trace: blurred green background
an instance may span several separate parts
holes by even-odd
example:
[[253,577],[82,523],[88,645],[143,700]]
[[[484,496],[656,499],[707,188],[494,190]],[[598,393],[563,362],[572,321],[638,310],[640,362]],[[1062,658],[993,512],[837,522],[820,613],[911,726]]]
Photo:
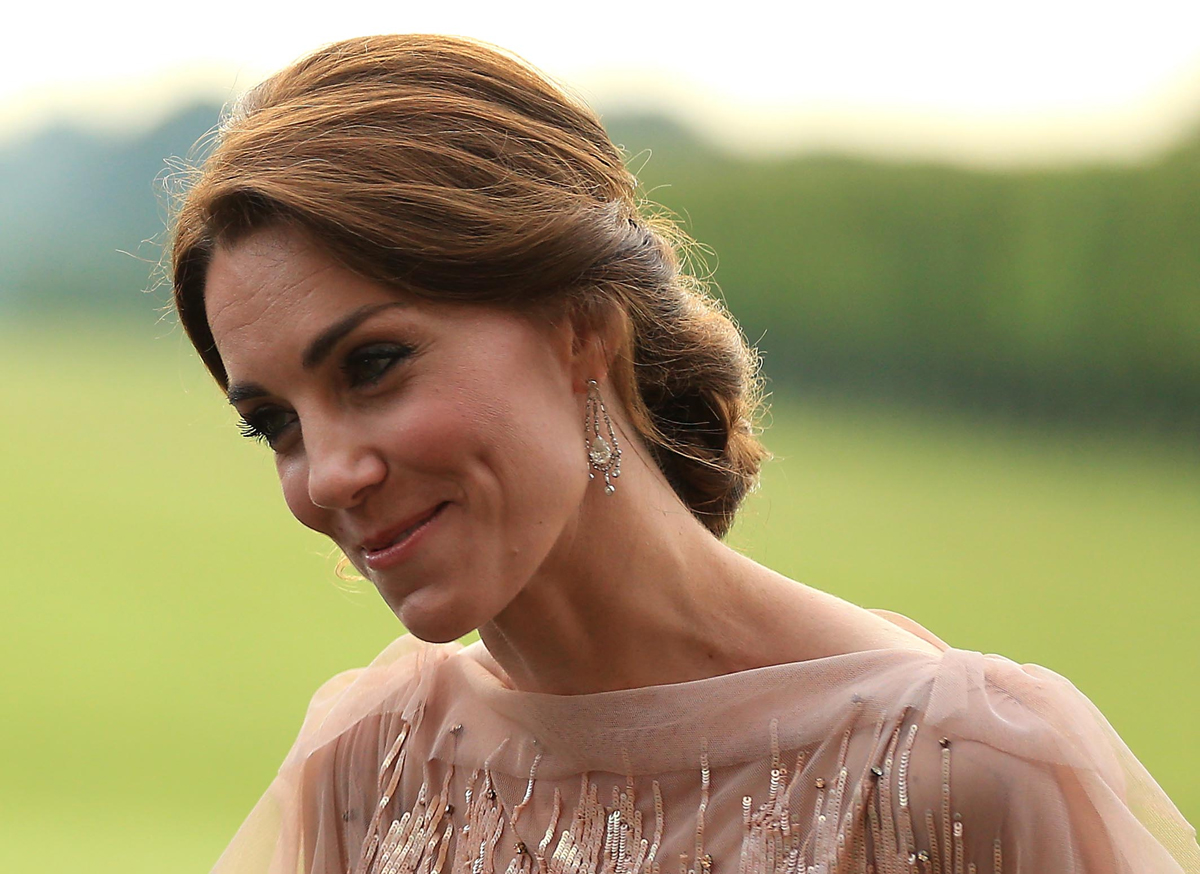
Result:
[[[1200,665],[1200,289],[1200,138],[1144,164],[998,172],[815,156],[751,160],[724,153],[660,116],[606,118],[651,199],[672,210],[707,248],[704,265],[764,358],[773,398],[766,442],[776,454],[730,541],[784,573],[863,605],[904,612],[955,646],[1042,664],[1068,677],[1100,708],[1192,822],[1200,818],[1200,708],[1193,680]],[[60,125],[0,145],[0,527],[5,541],[4,704],[0,744],[0,871],[206,872],[270,779],[293,738],[313,689],[335,672],[367,663],[401,629],[371,590],[336,580],[328,546],[291,520],[278,494],[269,453],[237,437],[232,417],[162,307],[167,296],[154,277],[162,234],[164,157],[184,155],[216,119],[216,107],[197,104],[138,137],[98,136]]]

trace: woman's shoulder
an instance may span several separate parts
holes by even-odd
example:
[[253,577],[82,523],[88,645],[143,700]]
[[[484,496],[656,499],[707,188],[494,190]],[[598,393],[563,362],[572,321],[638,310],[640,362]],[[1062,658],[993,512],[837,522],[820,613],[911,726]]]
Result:
[[[1067,677],[1039,664],[1017,662],[1007,656],[951,646],[924,626],[906,616],[888,610],[870,609],[869,613],[885,621],[912,641],[911,645],[900,642],[890,649],[896,664],[904,666],[912,676],[912,684],[890,684],[897,706],[917,708],[925,725],[936,725],[976,739],[985,739],[995,732],[1015,744],[1018,737],[1032,744],[1044,743],[1047,738],[1066,731],[1082,743],[1087,741],[1080,727],[1111,729],[1101,712]],[[887,669],[890,660],[883,660],[879,667]],[[886,698],[887,692],[881,689],[880,696]]]
[[1093,702],[1066,677],[1042,665],[1017,662],[1005,656],[947,647],[901,703],[907,715],[898,721],[891,746],[897,767],[886,756],[884,784],[897,817],[910,809],[915,817],[916,844],[937,855],[939,845],[946,865],[960,852],[981,866],[990,861],[1002,871],[1155,872],[1200,871],[1200,854],[1193,829]]
[[[312,864],[303,870],[325,870],[314,860],[343,852],[341,847],[322,843],[322,823],[334,819],[349,832],[362,823],[339,820],[340,814],[353,808],[365,787],[372,787],[386,749],[380,750],[378,745],[389,742],[421,711],[429,686],[434,683],[441,667],[463,648],[458,644],[430,644],[406,633],[388,644],[368,665],[340,672],[322,683],[311,697],[301,728],[271,783],[213,868],[213,873],[297,871],[304,857]],[[327,870],[339,869],[331,861]]]
[[316,750],[333,742],[367,719],[385,715],[411,721],[414,711],[419,709],[440,666],[464,649],[460,643],[432,644],[406,633],[389,643],[368,665],[342,671],[322,683],[312,696],[295,743],[285,763],[307,758]]
[[928,659],[917,657],[902,660],[913,676],[910,684],[891,683],[892,701],[884,684],[876,692],[894,712],[908,712],[908,720],[920,725],[922,733],[939,741],[950,740],[962,748],[969,744],[1024,761],[1057,767],[1086,768],[1113,785],[1122,783],[1133,755],[1095,703],[1068,678],[1040,664],[1018,662],[1006,656],[950,646],[910,618],[889,611],[871,610],[938,648],[938,654]]

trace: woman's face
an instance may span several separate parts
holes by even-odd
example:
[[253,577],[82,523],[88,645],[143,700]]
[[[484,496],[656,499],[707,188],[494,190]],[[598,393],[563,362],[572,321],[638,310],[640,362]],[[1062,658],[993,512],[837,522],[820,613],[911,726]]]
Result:
[[583,440],[583,392],[587,378],[577,336],[568,324],[554,326],[495,307],[432,302],[401,294],[343,269],[296,231],[268,228],[216,253],[208,271],[206,304],[211,330],[229,378],[229,395],[250,433],[271,447],[287,505],[301,523],[330,537],[377,589],[407,629],[425,640],[450,641],[491,620],[519,593],[578,515],[589,480]]

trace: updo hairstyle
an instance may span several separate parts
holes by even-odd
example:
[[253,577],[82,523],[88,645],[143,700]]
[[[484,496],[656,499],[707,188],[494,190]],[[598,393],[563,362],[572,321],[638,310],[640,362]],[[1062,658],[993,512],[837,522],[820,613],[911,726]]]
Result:
[[233,108],[175,212],[172,260],[174,305],[189,338],[218,384],[227,388],[227,375],[215,348],[205,309],[206,270],[216,249],[270,224],[300,228],[348,270],[408,293],[431,299],[498,304],[524,311],[575,315],[596,326],[617,327],[618,348],[609,348],[610,376],[633,426],[674,490],[700,521],[718,537],[726,534],[767,453],[753,431],[762,395],[757,358],[720,304],[681,266],[675,244],[689,241],[671,222],[638,207],[637,182],[595,115],[527,64],[490,46],[457,37],[407,35],[354,38],[321,49],[256,86]]

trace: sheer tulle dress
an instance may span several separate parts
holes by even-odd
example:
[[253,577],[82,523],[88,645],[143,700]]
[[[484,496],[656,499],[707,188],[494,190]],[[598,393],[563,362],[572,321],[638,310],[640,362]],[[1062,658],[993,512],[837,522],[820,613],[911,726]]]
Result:
[[1091,702],[1067,680],[1046,668],[950,647],[911,620],[888,611],[872,611],[936,645],[939,655],[913,649],[879,649],[763,668],[691,682],[577,696],[517,692],[481,645],[429,645],[404,635],[366,667],[337,675],[317,690],[296,741],[277,776],[214,867],[216,874],[659,874],[798,874],[844,872],[944,874],[1200,874],[1200,851],[1192,828]]

